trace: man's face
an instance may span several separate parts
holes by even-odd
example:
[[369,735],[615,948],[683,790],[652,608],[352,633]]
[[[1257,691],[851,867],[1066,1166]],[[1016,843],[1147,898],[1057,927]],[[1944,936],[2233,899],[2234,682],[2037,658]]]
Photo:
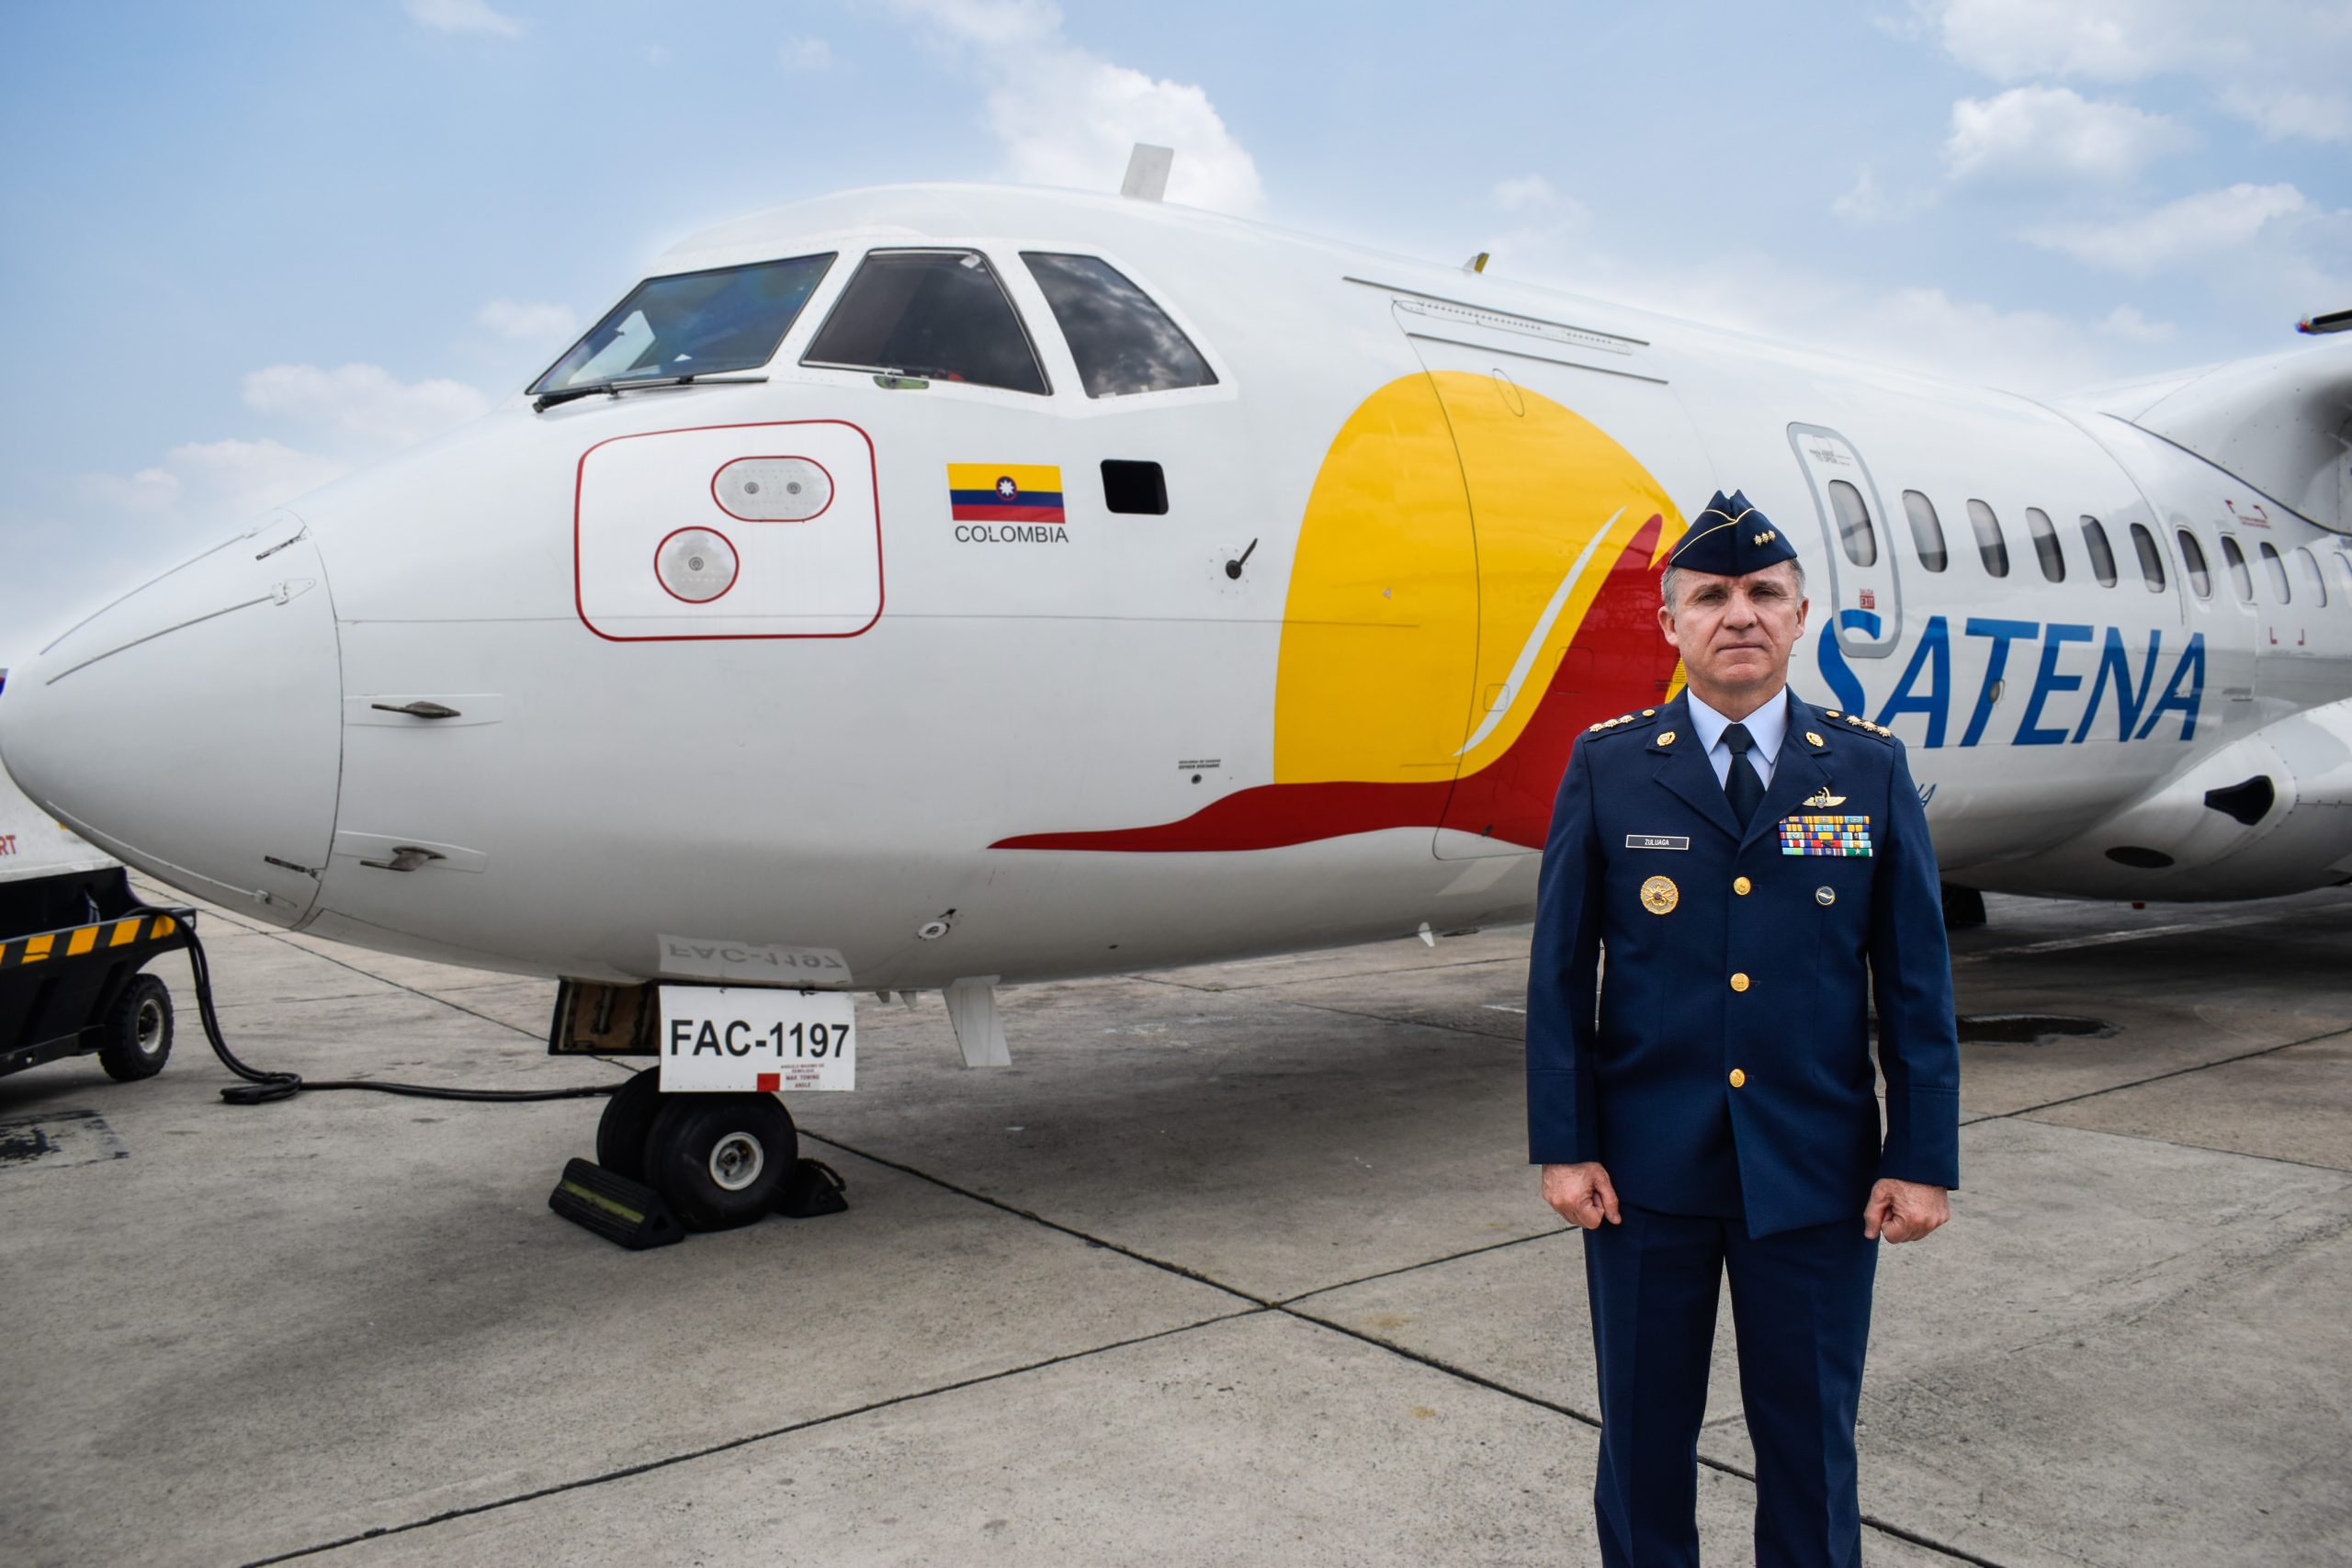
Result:
[[1785,681],[1785,673],[1795,642],[1803,634],[1809,602],[1800,597],[1792,567],[1784,561],[1753,573],[1732,578],[1685,570],[1677,583],[1677,604],[1660,608],[1658,619],[1667,640],[1679,650],[1692,685],[1703,696],[1717,692],[1730,696],[1769,691]]

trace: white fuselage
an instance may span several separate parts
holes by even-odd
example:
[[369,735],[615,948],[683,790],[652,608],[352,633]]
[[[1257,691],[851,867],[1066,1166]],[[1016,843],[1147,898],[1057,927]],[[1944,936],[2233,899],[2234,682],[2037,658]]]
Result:
[[[675,973],[671,942],[839,955],[820,983],[901,988],[1123,970],[1526,918],[1538,860],[1526,801],[1548,795],[1566,752],[1545,725],[1592,723],[1669,691],[1673,663],[1626,605],[1699,497],[1738,487],[1799,544],[1813,605],[1792,679],[1807,698],[1886,722],[1906,741],[1948,879],[1979,887],[2119,897],[2252,897],[2352,876],[2352,570],[2344,540],[2120,417],[1939,382],[1151,204],[1027,191],[919,187],[837,197],[717,229],[662,259],[657,274],[831,252],[837,256],[756,382],[625,391],[537,410],[520,396],[454,434],[314,493],[81,622],[11,676],[0,704],[0,752],[27,792],[93,841],[186,890],[340,941],[522,972],[624,981]],[[930,244],[982,252],[1023,319],[1051,390],[1038,394],[801,363],[866,251]],[[1092,399],[1022,252],[1100,255],[1160,304],[1216,369],[1214,386]],[[820,462],[835,492],[808,523],[741,521],[713,476],[752,457]],[[959,520],[950,467],[1058,472],[1060,523]],[[656,547],[703,526],[736,541],[744,586],[705,604],[651,587]],[[1158,463],[1165,513],[1110,512],[1103,461]],[[1904,491],[1932,505],[1949,558],[1928,570]],[[2259,778],[2271,794],[2249,823],[2204,798]],[[1867,540],[1838,529],[1832,481],[1851,484],[1870,514]],[[1970,502],[1996,518],[2007,574],[1989,570]],[[2047,575],[2028,509],[2050,519],[2064,580]],[[2117,581],[2099,582],[2082,518],[2104,531]],[[2133,531],[2144,529],[2165,586],[2147,586]],[[2184,532],[2205,557],[2206,593],[2190,583]],[[2237,591],[2223,539],[2245,554],[2250,595]]]

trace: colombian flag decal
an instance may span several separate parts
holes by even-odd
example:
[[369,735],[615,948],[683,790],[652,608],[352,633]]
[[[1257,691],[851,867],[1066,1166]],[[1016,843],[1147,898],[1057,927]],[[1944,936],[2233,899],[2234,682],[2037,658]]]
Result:
[[952,514],[956,521],[1063,524],[1066,520],[1059,466],[951,463],[946,466]]

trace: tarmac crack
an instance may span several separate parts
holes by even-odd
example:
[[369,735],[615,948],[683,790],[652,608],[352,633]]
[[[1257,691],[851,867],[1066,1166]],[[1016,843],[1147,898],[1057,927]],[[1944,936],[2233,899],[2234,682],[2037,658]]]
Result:
[[[832,1138],[804,1130],[804,1136],[1094,1246],[1224,1292],[1267,1311],[1348,1337],[1440,1373],[1567,1418],[1598,1432],[1600,1423],[1599,1416],[1536,1394],[1296,1307],[1294,1303],[1356,1284],[1432,1266],[1451,1258],[1430,1259],[1282,1299],[1262,1297],[1197,1270],[1097,1236],[1011,1203],[969,1190],[905,1164],[880,1156]],[[1881,1533],[1978,1568],[2007,1568],[2005,1564],[1959,1549],[1865,1512],[1861,1522]],[[1701,1466],[1756,1485],[1754,1472],[1701,1454],[1697,1460]],[[1468,1257],[1544,1239],[1548,1232],[1472,1248],[1454,1256]],[[1193,1328],[1257,1314],[1252,1311],[1208,1320]]]
[[[2242,1062],[2252,1060],[2300,1046],[2352,1035],[2352,1030],[2333,1028],[2324,1032],[2202,1063],[2155,1073],[2145,1077],[2071,1095],[2007,1111],[1986,1113],[1975,1120],[2016,1119],[2060,1107]],[[2152,1139],[2160,1143],[2173,1140]]]
[[991,1383],[1237,1320],[1261,1315],[1262,1309],[1253,1308],[1219,1315],[901,1394],[634,1464],[452,1509],[398,1524],[373,1528],[354,1534],[247,1562],[243,1568],[259,1568],[328,1552],[652,1472],[904,1404]]
[[[1598,1415],[1526,1391],[1426,1354],[1317,1315],[1285,1306],[1277,1306],[1277,1312],[1385,1351],[1399,1358],[1504,1396],[1569,1419],[1598,1433],[1601,1424]],[[1865,1511],[1860,1521],[1873,1530],[1977,1568],[2008,1568],[2004,1564],[1927,1536]],[[1755,1472],[1701,1453],[1696,1456],[1700,1467],[1756,1485]]]

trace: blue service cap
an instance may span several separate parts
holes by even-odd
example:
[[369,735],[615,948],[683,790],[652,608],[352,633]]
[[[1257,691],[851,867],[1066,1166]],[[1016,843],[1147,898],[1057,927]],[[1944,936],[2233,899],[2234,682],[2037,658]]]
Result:
[[1770,520],[1736,491],[1728,498],[1718,490],[1706,507],[1692,522],[1667,561],[1668,568],[1690,570],[1723,576],[1738,576],[1755,572],[1778,562],[1796,558],[1797,551]]

